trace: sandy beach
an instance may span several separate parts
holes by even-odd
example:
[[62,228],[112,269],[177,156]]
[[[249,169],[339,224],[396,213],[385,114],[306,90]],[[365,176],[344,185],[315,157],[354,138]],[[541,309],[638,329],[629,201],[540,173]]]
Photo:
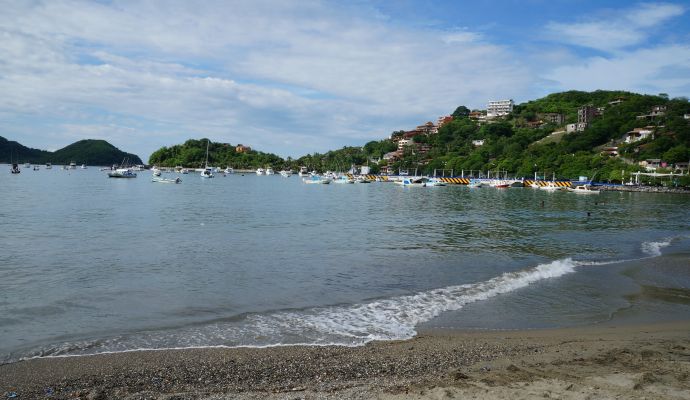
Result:
[[36,359],[0,366],[0,393],[4,398],[107,399],[360,399],[441,399],[452,398],[507,399],[552,398],[569,399],[690,399],[690,321],[648,325],[588,327],[552,330],[457,332],[424,332],[409,341],[379,342],[356,348],[303,346],[293,347],[143,351],[76,357]]

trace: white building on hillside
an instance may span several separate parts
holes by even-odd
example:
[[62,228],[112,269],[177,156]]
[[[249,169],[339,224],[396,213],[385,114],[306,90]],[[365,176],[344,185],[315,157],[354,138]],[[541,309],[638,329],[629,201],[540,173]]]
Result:
[[487,108],[487,117],[492,118],[506,115],[513,111],[514,103],[512,99],[507,100],[489,101]]

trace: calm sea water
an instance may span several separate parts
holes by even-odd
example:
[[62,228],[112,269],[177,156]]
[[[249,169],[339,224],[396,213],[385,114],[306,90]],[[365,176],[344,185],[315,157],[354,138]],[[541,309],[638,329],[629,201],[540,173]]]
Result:
[[150,348],[213,346],[263,346],[285,344],[328,344],[359,345],[372,340],[409,338],[420,329],[452,328],[493,329],[552,327],[598,323],[619,317],[647,319],[690,317],[690,196],[634,193],[577,194],[526,189],[471,189],[459,186],[409,189],[386,183],[346,185],[304,185],[298,177],[238,175],[203,180],[197,175],[182,175],[182,185],[152,184],[149,172],[141,172],[137,179],[110,179],[96,168],[68,171],[23,169],[20,175],[10,175],[8,166],[1,166],[0,185],[4,205],[0,209],[0,362],[28,357],[82,354]]

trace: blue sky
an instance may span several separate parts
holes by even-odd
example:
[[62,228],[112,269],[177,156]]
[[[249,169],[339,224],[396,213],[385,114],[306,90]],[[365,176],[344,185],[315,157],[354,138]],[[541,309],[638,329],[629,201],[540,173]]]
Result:
[[24,1],[0,0],[0,135],[35,148],[55,150],[83,138],[104,139],[145,159],[156,149],[196,138],[249,145],[256,149],[294,157],[385,138],[394,130],[408,129],[452,112],[459,104],[482,109],[489,100],[512,98],[519,103],[562,90],[616,89],[655,94],[663,92],[673,97],[690,95],[690,3],[674,1],[662,2],[531,0],[481,2],[400,0],[396,1],[358,0],[351,2],[309,1],[110,1],[90,2],[74,0]]

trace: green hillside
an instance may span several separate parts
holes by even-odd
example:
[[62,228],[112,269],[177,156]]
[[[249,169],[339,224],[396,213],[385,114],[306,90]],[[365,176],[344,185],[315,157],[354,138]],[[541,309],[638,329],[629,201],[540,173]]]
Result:
[[[397,141],[389,139],[370,142],[361,147],[348,147],[323,153],[308,154],[295,160],[284,160],[275,155],[253,151],[238,154],[232,144],[210,143],[209,164],[239,168],[255,168],[269,165],[275,168],[286,166],[296,169],[303,166],[320,171],[345,171],[353,164],[368,164],[374,174],[386,168],[394,172],[400,169],[415,170],[426,175],[443,169],[456,175],[480,171],[504,171],[519,177],[545,176],[566,179],[596,175],[596,179],[602,181],[620,181],[623,174],[644,170],[638,163],[647,159],[660,159],[670,165],[690,160],[690,121],[684,117],[690,113],[690,104],[687,98],[669,99],[667,95],[645,95],[622,91],[597,91],[592,92],[572,91],[552,94],[539,99],[516,105],[512,113],[502,118],[488,121],[472,120],[467,106],[459,106],[452,114],[455,118],[441,127],[436,134],[422,134],[413,137],[413,145],[405,147],[396,158],[389,161],[380,158],[397,149]],[[181,145],[161,148],[152,155],[148,162],[162,166],[200,167],[205,160],[206,139],[188,141]],[[566,133],[566,125],[577,122],[579,107],[591,106],[596,112],[586,130]],[[654,135],[636,142],[625,143],[626,134],[636,128],[651,126]],[[619,157],[604,153],[603,149],[617,146]],[[646,118],[657,105],[665,108],[663,113]],[[563,114],[563,120],[550,120],[546,113]],[[406,131],[395,131],[390,137],[402,138]],[[480,146],[472,143],[480,140],[484,143]]]
[[[647,159],[660,159],[670,165],[690,160],[690,121],[684,118],[690,111],[690,104],[687,98],[670,99],[665,95],[652,96],[620,91],[599,91],[592,92],[572,91],[552,94],[543,98],[516,105],[513,112],[504,118],[485,122],[478,122],[469,118],[466,106],[459,106],[454,114],[454,120],[442,126],[437,134],[414,136],[415,145],[406,147],[401,157],[389,163],[385,161],[373,166],[373,170],[389,165],[392,171],[417,168],[419,172],[429,174],[436,170],[444,169],[455,174],[492,170],[506,171],[519,177],[530,177],[536,174],[564,179],[596,175],[597,180],[620,181],[622,170],[628,177],[630,172],[644,170],[637,163]],[[306,165],[319,170],[336,169],[382,157],[385,153],[396,149],[395,142],[389,139],[370,142],[360,148],[346,148],[321,154],[308,155],[297,160],[292,165]],[[587,128],[580,132],[550,134],[565,130],[565,124],[577,122],[578,108],[587,105],[602,109]],[[626,145],[624,138],[628,131],[652,125],[654,133],[652,137]],[[559,113],[565,116],[564,124],[543,123],[539,122],[544,113]],[[637,118],[649,114],[654,106],[666,107],[664,114],[650,118]],[[604,147],[618,147],[620,158],[602,154]],[[483,146],[474,146],[472,140],[484,140]],[[393,132],[392,136],[402,135],[403,131]]]
[[56,164],[67,164],[73,161],[79,164],[96,165],[101,165],[105,166],[115,164],[120,164],[125,158],[129,159],[129,164],[142,164],[141,159],[134,154],[123,152],[106,141],[89,139],[76,142],[54,152],[34,149],[24,146],[14,141],[10,141],[0,136],[0,162],[9,163],[12,161],[23,163],[27,162],[32,163],[43,164],[49,162]]
[[254,168],[270,166],[274,168],[282,168],[285,162],[282,158],[274,154],[267,153],[251,150],[244,152],[237,152],[235,146],[228,143],[221,143],[211,142],[207,139],[199,139],[201,140],[189,139],[184,144],[168,147],[164,147],[154,152],[149,159],[149,164],[165,167],[181,166],[194,168],[201,167],[205,164],[207,143],[209,144],[208,164],[215,166],[230,166],[234,168]]

